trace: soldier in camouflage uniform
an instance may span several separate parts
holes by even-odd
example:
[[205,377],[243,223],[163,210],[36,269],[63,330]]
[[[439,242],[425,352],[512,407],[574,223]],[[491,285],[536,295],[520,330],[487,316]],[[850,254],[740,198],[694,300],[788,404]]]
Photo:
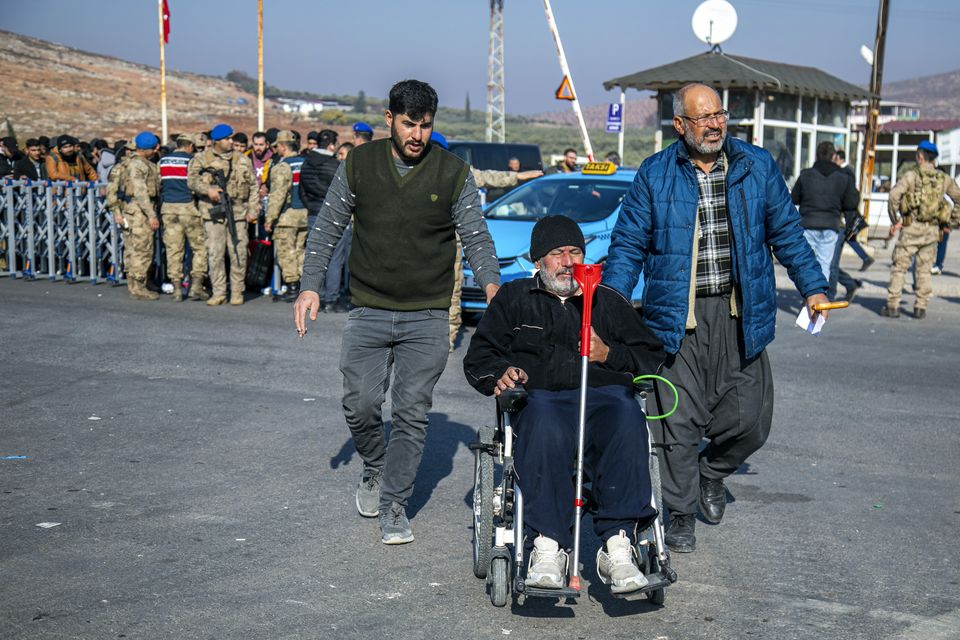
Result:
[[[935,167],[938,150],[934,142],[924,141],[917,146],[917,168],[904,174],[890,192],[888,211],[891,219],[891,234],[900,229],[900,235],[894,250],[887,302],[880,315],[894,318],[900,315],[899,305],[906,271],[910,268],[911,260],[916,256],[915,275],[916,298],[913,316],[918,319],[925,318],[928,301],[932,293],[932,280],[931,267],[935,258],[936,247],[943,233],[949,231],[950,226],[960,223],[960,189],[952,178]],[[944,196],[950,197],[954,204],[951,210]]]
[[[481,170],[471,167],[471,171],[478,188],[506,188],[516,186],[519,182],[534,179],[543,175],[543,171],[535,170],[521,172],[511,171]],[[456,257],[454,268],[455,276],[455,283],[449,311],[449,347],[450,353],[454,350],[457,338],[462,322],[462,316],[461,297],[464,278],[463,266],[462,246],[458,238]]]
[[[256,223],[259,203],[256,179],[250,159],[233,150],[231,137],[234,131],[227,124],[219,124],[211,130],[209,147],[190,161],[188,168],[188,186],[198,199],[198,207],[203,220],[213,293],[207,304],[213,306],[226,302],[227,278],[224,255],[229,253],[230,265],[230,305],[242,305],[246,274],[248,234],[245,222]],[[233,220],[220,217],[221,208],[217,206],[226,198],[231,203]],[[226,195],[217,185],[211,171],[221,171],[227,182]],[[233,233],[227,225],[233,226]]]
[[299,194],[299,177],[304,158],[298,154],[299,145],[291,131],[280,131],[277,136],[276,143],[277,152],[282,156],[282,161],[273,164],[270,176],[270,193],[264,228],[268,233],[272,232],[278,262],[284,283],[288,288],[284,300],[295,301],[299,294],[307,231],[308,212]]
[[182,288],[185,245],[184,239],[188,241],[192,252],[189,296],[196,299],[209,299],[202,286],[207,266],[207,255],[203,225],[195,203],[195,198],[187,184],[187,169],[193,153],[193,137],[183,134],[177,138],[177,151],[160,158],[159,169],[161,178],[163,233],[163,238],[167,254],[167,273],[173,287],[173,301],[180,302],[183,296]]
[[160,295],[146,288],[147,273],[154,255],[154,232],[159,229],[160,223],[156,210],[156,203],[159,193],[160,181],[157,166],[149,160],[158,152],[159,140],[154,134],[144,131],[135,137],[136,150],[128,161],[120,184],[127,197],[122,209],[122,216],[127,229],[124,239],[124,259],[129,296],[139,300],[156,300]]

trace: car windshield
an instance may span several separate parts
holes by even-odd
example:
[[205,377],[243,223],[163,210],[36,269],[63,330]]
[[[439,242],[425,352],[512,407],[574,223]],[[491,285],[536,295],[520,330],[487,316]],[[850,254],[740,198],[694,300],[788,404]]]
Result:
[[548,215],[564,215],[579,223],[595,222],[607,217],[619,206],[630,183],[607,180],[557,179],[555,180],[536,180],[509,193],[491,205],[485,212],[486,217],[493,219],[536,220]]

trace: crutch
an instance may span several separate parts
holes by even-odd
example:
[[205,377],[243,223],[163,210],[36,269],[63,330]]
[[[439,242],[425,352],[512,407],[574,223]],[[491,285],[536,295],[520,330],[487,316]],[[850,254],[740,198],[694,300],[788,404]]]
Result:
[[569,586],[580,592],[579,556],[580,548],[581,520],[583,505],[583,470],[587,391],[588,387],[588,369],[590,352],[592,304],[594,292],[601,279],[603,266],[596,264],[574,264],[573,269],[573,276],[580,286],[582,294],[583,309],[582,313],[580,353],[581,357],[581,377],[579,407],[578,440],[576,470],[576,482],[573,559]]

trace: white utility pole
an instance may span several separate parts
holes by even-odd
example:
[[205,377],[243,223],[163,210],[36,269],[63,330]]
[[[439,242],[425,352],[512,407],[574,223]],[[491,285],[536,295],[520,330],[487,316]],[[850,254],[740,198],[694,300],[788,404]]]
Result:
[[570,88],[573,94],[572,104],[579,123],[585,153],[590,161],[594,161],[593,149],[590,141],[589,136],[583,116],[578,97],[564,51],[556,22],[551,7],[550,0],[544,0],[545,9],[548,25],[555,42],[562,72],[569,83]]

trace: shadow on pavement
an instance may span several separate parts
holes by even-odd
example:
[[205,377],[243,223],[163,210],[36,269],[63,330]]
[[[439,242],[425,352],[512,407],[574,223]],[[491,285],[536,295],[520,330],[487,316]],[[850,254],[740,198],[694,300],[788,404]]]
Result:
[[[450,421],[445,414],[431,413],[429,417],[429,422],[423,456],[416,478],[414,490],[407,506],[407,516],[412,519],[425,506],[439,482],[451,474],[453,470],[453,460],[460,446],[467,446],[476,439],[476,427]],[[330,469],[336,469],[350,463],[357,453],[351,438],[347,438],[341,448],[330,460]],[[472,486],[468,494],[469,504],[472,508]],[[391,425],[388,421],[386,428],[388,441]]]

